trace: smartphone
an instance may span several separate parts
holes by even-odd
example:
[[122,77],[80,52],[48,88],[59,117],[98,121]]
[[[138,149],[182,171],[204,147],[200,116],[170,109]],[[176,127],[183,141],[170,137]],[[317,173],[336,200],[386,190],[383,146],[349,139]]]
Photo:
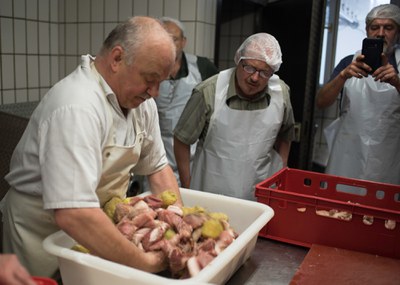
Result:
[[383,39],[377,38],[365,38],[362,43],[362,54],[365,56],[364,61],[367,64],[372,68],[371,74],[378,68],[382,65],[382,62],[381,55],[383,51],[383,43],[384,43]]

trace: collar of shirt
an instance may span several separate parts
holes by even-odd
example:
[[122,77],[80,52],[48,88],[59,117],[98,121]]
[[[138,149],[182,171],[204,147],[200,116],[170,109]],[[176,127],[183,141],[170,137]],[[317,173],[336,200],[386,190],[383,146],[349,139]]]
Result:
[[170,80],[177,80],[188,76],[189,72],[187,62],[187,60],[184,52],[182,52],[182,60],[180,68],[175,78],[174,79],[170,78]]
[[91,69],[95,76],[98,78],[100,86],[102,87],[104,94],[105,94],[108,101],[119,116],[125,117],[119,105],[116,95],[108,84],[105,80],[97,70],[93,62],[92,61],[91,65]]

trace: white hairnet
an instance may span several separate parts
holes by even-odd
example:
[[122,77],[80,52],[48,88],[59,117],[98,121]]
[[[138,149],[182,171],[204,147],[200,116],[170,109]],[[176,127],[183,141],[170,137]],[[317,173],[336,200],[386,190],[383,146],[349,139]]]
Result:
[[258,33],[248,37],[241,45],[236,52],[234,59],[236,65],[243,59],[254,59],[258,60],[263,61],[269,65],[274,71],[274,72],[278,71],[282,62],[282,55],[279,43],[272,35],[265,33]]
[[395,22],[396,22],[399,27],[400,25],[400,9],[397,5],[391,4],[384,4],[375,7],[367,14],[366,19],[366,25],[367,27],[371,24],[374,19],[391,19]]

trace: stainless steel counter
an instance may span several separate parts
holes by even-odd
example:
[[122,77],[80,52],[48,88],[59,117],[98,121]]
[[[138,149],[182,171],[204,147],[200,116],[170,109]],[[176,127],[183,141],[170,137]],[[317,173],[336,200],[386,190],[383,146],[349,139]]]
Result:
[[251,256],[235,274],[230,279],[225,285],[286,285],[290,283],[294,274],[308,252],[308,248],[293,245],[267,239],[259,237],[254,250]]

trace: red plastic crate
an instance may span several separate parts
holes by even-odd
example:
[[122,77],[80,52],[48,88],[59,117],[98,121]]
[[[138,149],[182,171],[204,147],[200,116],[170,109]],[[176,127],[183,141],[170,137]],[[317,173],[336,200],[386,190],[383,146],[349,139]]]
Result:
[[[313,244],[317,244],[353,250],[400,259],[400,185],[395,185],[348,178],[288,168],[284,168],[271,177],[256,185],[256,194],[257,201],[270,206],[274,211],[275,215],[260,232],[259,236],[302,246],[309,247]],[[355,194],[349,193],[348,189],[357,189],[363,193]],[[345,219],[333,218],[338,214],[344,214]],[[384,224],[388,222],[395,226],[392,230]]]

